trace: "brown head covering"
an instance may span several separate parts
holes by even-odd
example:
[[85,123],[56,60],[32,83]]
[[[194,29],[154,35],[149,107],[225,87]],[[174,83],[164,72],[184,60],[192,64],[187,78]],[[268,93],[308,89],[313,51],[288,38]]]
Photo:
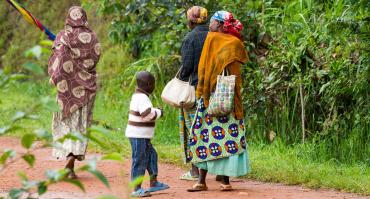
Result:
[[48,68],[48,72],[52,80],[58,91],[57,100],[63,114],[63,117],[67,117],[72,113],[89,102],[95,99],[96,89],[96,68],[95,68],[100,56],[100,44],[95,33],[88,26],[86,12],[80,7],[74,6],[69,9],[67,18],[65,22],[65,29],[59,32],[54,42],[52,55],[49,60]]
[[197,24],[202,24],[206,22],[208,16],[208,12],[207,9],[204,8],[199,6],[193,6],[187,10],[187,17],[188,21],[190,21]]
[[77,6],[74,6],[69,9],[68,15],[65,21],[65,25],[68,25],[72,27],[87,27],[88,25],[86,12],[82,8]]

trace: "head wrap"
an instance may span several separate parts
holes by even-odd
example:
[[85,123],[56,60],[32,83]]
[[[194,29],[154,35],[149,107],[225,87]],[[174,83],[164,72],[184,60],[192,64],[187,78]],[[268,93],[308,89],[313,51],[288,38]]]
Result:
[[81,107],[94,100],[97,88],[96,83],[96,65],[98,62],[100,55],[100,44],[96,35],[87,25],[87,19],[86,12],[80,7],[74,6],[69,10],[67,18],[65,21],[65,29],[59,32],[53,45],[53,53],[49,60],[48,68],[48,72],[51,77],[53,83],[57,88],[58,92],[57,97],[58,103],[61,109],[64,118],[69,116]]
[[87,27],[88,24],[87,19],[87,15],[85,11],[85,10],[78,6],[73,6],[69,9],[68,14],[68,15],[65,21],[65,25],[68,25],[72,27]]
[[242,23],[238,20],[233,17],[232,13],[225,11],[217,11],[211,18],[211,20],[217,20],[223,22],[223,29],[224,33],[233,35],[239,38],[241,38],[240,32],[242,31],[243,27]]
[[207,9],[204,8],[199,6],[194,6],[190,8],[189,8],[187,12],[187,17],[188,21],[190,21],[194,23],[199,24],[205,23],[208,17],[208,13]]

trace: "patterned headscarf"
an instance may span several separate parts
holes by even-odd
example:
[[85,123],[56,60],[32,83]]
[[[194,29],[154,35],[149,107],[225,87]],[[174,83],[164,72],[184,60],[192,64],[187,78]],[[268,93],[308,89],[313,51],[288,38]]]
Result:
[[67,18],[65,21],[65,25],[67,25],[73,27],[87,27],[88,25],[86,12],[82,8],[77,6],[74,6],[70,8],[68,13],[69,13]]
[[65,22],[65,29],[59,32],[54,42],[52,55],[49,60],[48,68],[48,72],[51,77],[53,83],[57,88],[58,92],[57,99],[64,117],[68,117],[69,115],[88,103],[90,101],[94,100],[96,92],[96,68],[95,68],[100,56],[100,44],[94,31],[91,30],[88,26],[86,12],[80,7],[74,6],[69,9],[67,18]]
[[238,20],[233,17],[232,13],[225,11],[217,11],[211,18],[211,20],[217,20],[223,22],[223,29],[224,33],[233,35],[239,38],[241,38],[240,32],[242,31],[243,27],[242,23]]
[[187,10],[187,17],[188,21],[190,21],[194,23],[199,24],[205,23],[208,17],[208,13],[207,9],[204,8],[199,6],[193,6]]

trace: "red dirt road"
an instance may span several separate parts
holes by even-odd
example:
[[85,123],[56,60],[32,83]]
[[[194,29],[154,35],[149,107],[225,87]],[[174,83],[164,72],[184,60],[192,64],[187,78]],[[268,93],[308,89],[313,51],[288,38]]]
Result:
[[[194,183],[192,182],[179,180],[179,176],[185,171],[173,165],[165,164],[159,164],[159,180],[170,185],[170,189],[161,192],[153,193],[151,198],[158,199],[196,199],[200,198],[245,199],[327,199],[343,199],[366,198],[370,199],[370,197],[363,197],[352,194],[327,190],[314,190],[303,188],[299,186],[288,186],[280,184],[270,183],[264,183],[250,180],[232,179],[232,185],[235,190],[231,192],[223,192],[219,191],[219,185],[214,176],[209,176],[208,181],[209,190],[205,192],[190,193],[185,191]],[[112,189],[106,188],[102,183],[89,173],[79,173],[79,178],[86,188],[86,194],[72,184],[62,183],[51,186],[46,194],[43,195],[39,198],[56,199],[62,198],[69,199],[75,198],[82,199],[98,198],[104,195],[112,195],[124,199],[129,198],[129,190],[128,185],[130,164],[127,160],[125,164],[109,161],[100,161],[97,166],[109,180]],[[37,150],[34,154],[36,155],[36,163],[33,168],[29,168],[23,161],[19,161],[4,170],[0,173],[0,198],[6,196],[6,192],[12,188],[20,186],[19,178],[17,173],[22,170],[26,172],[30,179],[43,179],[45,170],[63,168],[64,162],[58,161],[51,157],[51,148]],[[8,137],[0,137],[0,152],[7,148],[11,148],[16,150],[18,154],[24,153],[21,148],[19,139]],[[87,156],[87,160],[97,157],[97,154],[91,154]],[[78,162],[76,166],[79,167],[85,163]]]

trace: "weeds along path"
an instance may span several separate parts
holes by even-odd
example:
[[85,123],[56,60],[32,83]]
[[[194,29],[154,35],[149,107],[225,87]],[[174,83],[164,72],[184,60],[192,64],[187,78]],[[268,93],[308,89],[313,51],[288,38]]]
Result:
[[[159,164],[159,180],[169,184],[171,188],[162,192],[154,193],[151,198],[164,199],[180,199],[184,198],[188,199],[209,198],[262,199],[293,199],[297,198],[304,199],[321,199],[326,198],[335,199],[370,198],[347,193],[325,190],[314,190],[303,188],[299,186],[288,186],[280,184],[266,183],[248,180],[232,179],[232,184],[235,190],[231,192],[223,192],[219,191],[219,185],[215,180],[215,176],[209,176],[207,183],[210,191],[194,193],[189,193],[185,191],[194,183],[187,181],[180,181],[179,176],[185,171],[175,166],[167,164]],[[129,190],[128,185],[130,164],[127,160],[124,164],[110,161],[100,161],[97,166],[99,170],[103,172],[110,182],[111,189],[106,188],[104,185],[89,173],[79,173],[80,181],[85,185],[86,193],[71,184],[63,183],[51,186],[46,194],[39,198],[58,198],[73,199],[71,198],[85,199],[98,198],[103,195],[112,195],[122,199],[129,198]],[[42,179],[44,175],[44,170],[61,168],[65,165],[63,161],[58,161],[51,157],[51,148],[46,148],[36,151],[36,163],[33,168],[29,168],[26,164],[21,161],[3,171],[0,175],[0,198],[5,195],[8,190],[14,187],[20,186],[20,181],[17,173],[22,170],[26,172],[30,179]],[[20,139],[9,137],[0,137],[0,141],[1,151],[6,148],[13,148],[19,154],[24,152],[20,146]],[[99,154],[89,154],[86,159],[96,158]],[[84,163],[78,162],[77,167]]]

